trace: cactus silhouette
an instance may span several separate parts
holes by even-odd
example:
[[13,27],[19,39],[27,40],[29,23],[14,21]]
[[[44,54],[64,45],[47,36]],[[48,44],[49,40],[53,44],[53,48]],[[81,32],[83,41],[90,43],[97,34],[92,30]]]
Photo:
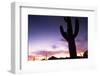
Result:
[[67,30],[65,32],[62,25],[60,25],[60,30],[61,34],[63,37],[68,43],[69,50],[70,56],[70,58],[77,58],[77,54],[76,49],[75,39],[78,34],[79,30],[79,21],[76,17],[75,22],[75,29],[73,33],[72,23],[71,18],[71,17],[64,17],[64,21],[68,24],[65,26],[67,26]]

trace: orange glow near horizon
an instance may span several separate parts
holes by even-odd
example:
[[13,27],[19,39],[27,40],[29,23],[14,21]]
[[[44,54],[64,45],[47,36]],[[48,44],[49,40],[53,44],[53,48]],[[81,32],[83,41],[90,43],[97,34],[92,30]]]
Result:
[[[32,54],[28,56],[28,61],[35,61],[39,60],[40,61],[44,59],[44,60],[48,60],[49,58],[53,56],[57,58],[59,58],[63,57],[61,58],[70,57],[69,53],[67,52],[59,52],[61,53],[57,53],[52,55],[47,56],[49,55],[46,56],[33,54],[32,56]],[[77,56],[81,56],[82,57],[84,52],[79,52],[78,51]]]

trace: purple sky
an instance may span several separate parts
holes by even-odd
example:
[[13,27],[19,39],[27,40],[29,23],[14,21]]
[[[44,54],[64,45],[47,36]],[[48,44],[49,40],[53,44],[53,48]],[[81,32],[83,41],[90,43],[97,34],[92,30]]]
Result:
[[[56,51],[63,50],[68,51],[67,42],[62,39],[64,39],[61,34],[60,31],[60,25],[63,25],[65,31],[67,29],[67,25],[66,27],[67,23],[64,21],[64,17],[60,16],[45,16],[39,15],[41,16],[37,15],[28,15],[28,37],[29,49],[29,53],[40,50],[40,51],[43,50]],[[79,21],[79,32],[75,40],[76,42],[76,46],[77,50],[83,49],[81,50],[83,51],[85,49],[87,49],[87,44],[88,40],[87,42],[88,26],[88,18],[86,17],[78,17]],[[76,17],[71,17],[73,26],[74,27],[75,22],[74,22]]]

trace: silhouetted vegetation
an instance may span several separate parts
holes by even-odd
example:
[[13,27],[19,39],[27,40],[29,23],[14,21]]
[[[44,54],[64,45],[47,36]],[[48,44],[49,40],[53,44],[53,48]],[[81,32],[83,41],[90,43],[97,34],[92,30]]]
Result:
[[58,60],[69,59],[77,59],[86,58],[88,57],[78,56],[76,58],[66,57],[62,57],[58,58],[54,56],[52,56],[47,60]]
[[71,17],[64,17],[64,20],[67,24],[66,23],[67,29],[65,32],[61,24],[60,29],[61,34],[63,37],[68,43],[69,50],[70,56],[70,58],[77,58],[77,54],[76,50],[75,39],[78,34],[79,30],[79,20],[77,18],[75,21],[75,29],[73,33],[73,31],[72,24]]
[[41,60],[45,60],[47,59],[43,59]]
[[88,58],[88,51],[86,50],[83,55],[83,58]]
[[52,56],[47,60],[55,60],[64,59],[68,59],[68,57],[64,57],[66,58],[62,57],[58,58],[54,56]]

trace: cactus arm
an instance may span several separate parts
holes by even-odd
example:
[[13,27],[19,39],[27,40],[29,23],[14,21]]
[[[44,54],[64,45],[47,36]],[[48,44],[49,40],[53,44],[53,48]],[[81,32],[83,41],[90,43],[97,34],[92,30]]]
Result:
[[71,17],[64,17],[64,20],[67,24],[67,33],[69,36],[67,37],[72,36],[73,36],[73,31],[72,24]]
[[68,41],[68,37],[66,32],[64,32],[64,30],[62,26],[60,24],[60,32],[63,37]]
[[75,28],[74,35],[73,33],[74,38],[78,35],[79,29],[79,22],[77,18],[75,21]]
[[67,18],[65,17],[64,16],[64,21],[67,22]]

